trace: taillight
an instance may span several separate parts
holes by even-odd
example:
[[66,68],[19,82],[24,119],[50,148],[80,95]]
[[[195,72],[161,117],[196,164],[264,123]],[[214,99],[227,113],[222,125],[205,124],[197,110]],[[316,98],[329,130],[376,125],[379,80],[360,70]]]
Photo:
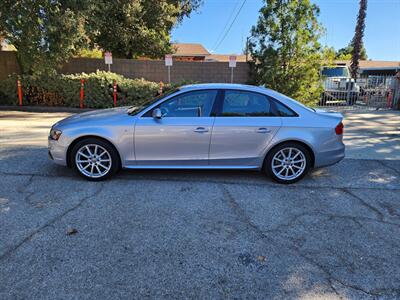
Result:
[[342,135],[344,130],[344,126],[342,122],[340,122],[335,128],[335,133],[338,135]]

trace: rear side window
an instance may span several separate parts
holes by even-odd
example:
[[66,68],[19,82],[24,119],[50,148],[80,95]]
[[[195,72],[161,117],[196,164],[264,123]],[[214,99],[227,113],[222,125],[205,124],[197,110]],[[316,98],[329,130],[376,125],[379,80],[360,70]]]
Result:
[[277,115],[281,117],[296,117],[297,115],[296,113],[284,105],[279,102],[280,101],[275,101],[276,111]]
[[254,116],[274,116],[270,101],[267,96],[257,93],[242,91],[230,90],[226,90],[224,96],[222,111],[221,116],[235,116],[239,117]]

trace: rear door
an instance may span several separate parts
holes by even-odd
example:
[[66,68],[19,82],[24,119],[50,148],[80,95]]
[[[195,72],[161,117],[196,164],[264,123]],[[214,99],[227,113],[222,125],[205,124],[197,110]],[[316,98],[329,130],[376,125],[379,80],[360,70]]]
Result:
[[214,124],[211,140],[210,151],[210,165],[219,166],[246,167],[256,167],[261,164],[265,150],[274,136],[281,126],[281,118],[274,113],[274,103],[268,96],[254,92],[239,90],[224,90]]

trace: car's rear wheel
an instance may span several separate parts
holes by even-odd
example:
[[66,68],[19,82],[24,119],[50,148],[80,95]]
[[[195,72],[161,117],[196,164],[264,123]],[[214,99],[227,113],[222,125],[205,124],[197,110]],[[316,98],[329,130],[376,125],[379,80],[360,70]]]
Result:
[[265,160],[264,167],[265,172],[274,180],[280,183],[288,184],[296,182],[303,178],[308,172],[311,166],[311,157],[309,152],[303,145],[296,143],[285,143],[272,149],[268,154]]
[[113,146],[107,142],[100,139],[92,138],[88,138],[80,141],[74,146],[71,152],[71,158],[70,158],[74,168],[80,175],[89,180],[96,181],[104,180],[117,172],[120,165],[119,155]]

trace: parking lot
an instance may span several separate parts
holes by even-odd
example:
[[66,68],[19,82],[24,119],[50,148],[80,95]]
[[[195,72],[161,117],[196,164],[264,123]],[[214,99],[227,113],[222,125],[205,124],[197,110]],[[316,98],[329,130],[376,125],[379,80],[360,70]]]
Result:
[[366,298],[393,299],[400,296],[400,114],[393,112],[346,113],[345,141],[348,146],[346,159],[335,166],[314,171],[299,183],[288,186],[276,184],[259,172],[229,171],[123,171],[111,180],[97,183],[83,180],[71,170],[54,164],[47,157],[47,138],[49,126],[69,113],[32,113],[0,110],[0,299],[28,299],[173,298],[259,298],[343,299]]

